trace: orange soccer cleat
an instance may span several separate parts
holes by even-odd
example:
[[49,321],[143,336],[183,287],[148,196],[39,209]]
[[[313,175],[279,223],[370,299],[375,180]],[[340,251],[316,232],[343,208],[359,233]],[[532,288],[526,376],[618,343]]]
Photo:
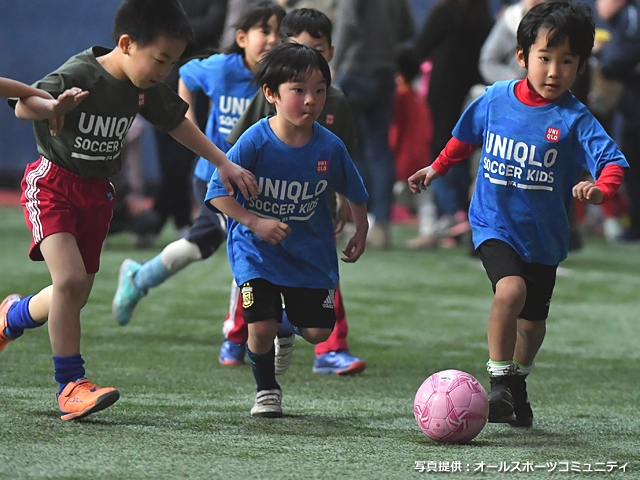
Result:
[[7,314],[11,306],[18,301],[24,297],[18,294],[12,294],[7,296],[0,305],[0,352],[4,349],[9,342],[10,342],[16,339],[7,335],[4,332],[7,326]]
[[102,388],[94,384],[84,377],[74,382],[69,382],[65,387],[61,393],[57,394],[57,398],[62,420],[70,420],[74,419],[78,420],[108,407],[115,403],[119,398],[120,394],[115,388]]

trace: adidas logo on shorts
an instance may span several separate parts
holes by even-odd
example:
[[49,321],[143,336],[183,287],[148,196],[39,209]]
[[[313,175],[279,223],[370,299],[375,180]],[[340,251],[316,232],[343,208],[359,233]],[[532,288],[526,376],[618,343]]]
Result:
[[331,309],[333,310],[335,308],[334,305],[335,290],[329,290],[329,293],[327,297],[324,301],[322,307],[322,308]]

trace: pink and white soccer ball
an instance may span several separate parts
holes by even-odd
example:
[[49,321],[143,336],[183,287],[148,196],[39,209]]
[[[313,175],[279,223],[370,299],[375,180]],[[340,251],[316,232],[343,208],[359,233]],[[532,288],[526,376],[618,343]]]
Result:
[[425,434],[431,439],[439,442],[456,443],[464,443],[468,442],[477,436],[486,424],[489,411],[489,406],[486,392],[478,380],[468,373],[458,370],[445,370],[433,374],[424,381],[417,391],[414,401],[414,413],[417,423]]

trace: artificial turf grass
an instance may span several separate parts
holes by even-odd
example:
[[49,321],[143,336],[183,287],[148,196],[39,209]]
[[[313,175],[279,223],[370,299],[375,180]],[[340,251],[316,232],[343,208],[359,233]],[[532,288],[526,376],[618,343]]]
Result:
[[[226,368],[216,363],[231,277],[224,251],[194,265],[155,290],[141,302],[130,325],[120,328],[111,316],[110,306],[120,263],[125,258],[150,259],[162,248],[144,251],[130,250],[126,236],[110,238],[91,298],[83,313],[83,353],[90,378],[100,384],[117,386],[123,397],[115,405],[80,422],[60,422],[55,406],[50,349],[45,328],[28,333],[0,354],[0,478],[410,478],[416,475],[414,461],[460,462],[464,472],[444,474],[452,478],[469,476],[479,464],[568,462],[630,462],[626,475],[621,470],[606,476],[633,476],[639,461],[637,375],[638,301],[633,295],[640,285],[640,248],[632,244],[610,248],[594,240],[563,264],[573,274],[558,279],[546,339],[528,383],[535,416],[534,429],[515,429],[502,425],[488,425],[469,446],[434,444],[419,431],[412,414],[413,395],[422,381],[434,371],[455,367],[473,374],[486,386],[486,319],[491,300],[490,285],[477,260],[468,257],[465,249],[409,252],[397,248],[388,252],[367,251],[358,264],[342,266],[342,285],[350,328],[349,344],[353,353],[367,360],[367,371],[352,378],[311,374],[313,348],[297,339],[292,367],[281,379],[285,420],[252,419],[249,415],[255,387],[248,367]],[[19,209],[0,209],[4,229],[0,241],[0,271],[16,273],[2,276],[2,294],[35,292],[49,282],[45,266],[26,259],[29,237]],[[414,232],[407,228],[395,228],[396,245]],[[534,478],[550,475],[540,469],[522,475]]]

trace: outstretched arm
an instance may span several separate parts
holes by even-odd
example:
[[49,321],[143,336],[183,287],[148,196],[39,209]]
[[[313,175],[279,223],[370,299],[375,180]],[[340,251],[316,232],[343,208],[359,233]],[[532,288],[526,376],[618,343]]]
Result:
[[573,187],[572,191],[574,198],[578,199],[586,203],[595,204],[599,204],[611,197],[618,191],[624,179],[625,173],[625,169],[616,164],[609,164],[603,168],[596,182],[586,181],[580,182]]
[[195,114],[195,105],[196,97],[186,86],[181,78],[178,85],[178,93],[181,98],[190,106],[185,116],[192,122],[197,125],[197,120]]
[[408,178],[408,182],[410,190],[414,193],[421,193],[421,191],[426,189],[432,182],[432,181],[440,176],[432,166],[429,166],[419,170]]
[[22,98],[32,96],[39,96],[39,97],[51,99],[51,95],[44,91],[30,86],[18,81],[6,78],[0,77],[0,97],[13,98]]
[[350,239],[346,247],[343,251],[344,256],[341,260],[347,263],[353,263],[357,261],[364,252],[366,244],[366,239],[369,225],[368,223],[366,207],[366,203],[357,203],[349,202],[353,214],[356,231]]
[[176,128],[169,132],[172,137],[201,157],[206,159],[218,169],[220,179],[230,196],[234,196],[234,189],[232,183],[237,186],[245,198],[251,198],[257,195],[260,190],[253,174],[236,164],[229,161],[224,153],[202,133],[198,127],[186,117]]
[[225,197],[224,196],[214,198],[209,201],[211,205],[227,216],[235,220],[248,228],[256,234],[261,239],[273,245],[280,243],[283,239],[291,233],[290,227],[284,223],[274,219],[267,219],[259,217],[245,209],[234,197]]
[[419,193],[430,185],[433,180],[446,174],[453,165],[469,157],[477,146],[461,141],[453,136],[448,142],[445,147],[431,165],[418,171],[408,178],[408,182],[410,189],[413,193]]
[[46,96],[40,94],[21,98],[16,105],[15,109],[15,113],[18,118],[35,121],[44,120],[49,120],[51,134],[54,136],[62,129],[64,121],[64,116],[78,106],[90,93],[77,87],[73,87],[65,91],[55,99],[49,94],[42,91]]

